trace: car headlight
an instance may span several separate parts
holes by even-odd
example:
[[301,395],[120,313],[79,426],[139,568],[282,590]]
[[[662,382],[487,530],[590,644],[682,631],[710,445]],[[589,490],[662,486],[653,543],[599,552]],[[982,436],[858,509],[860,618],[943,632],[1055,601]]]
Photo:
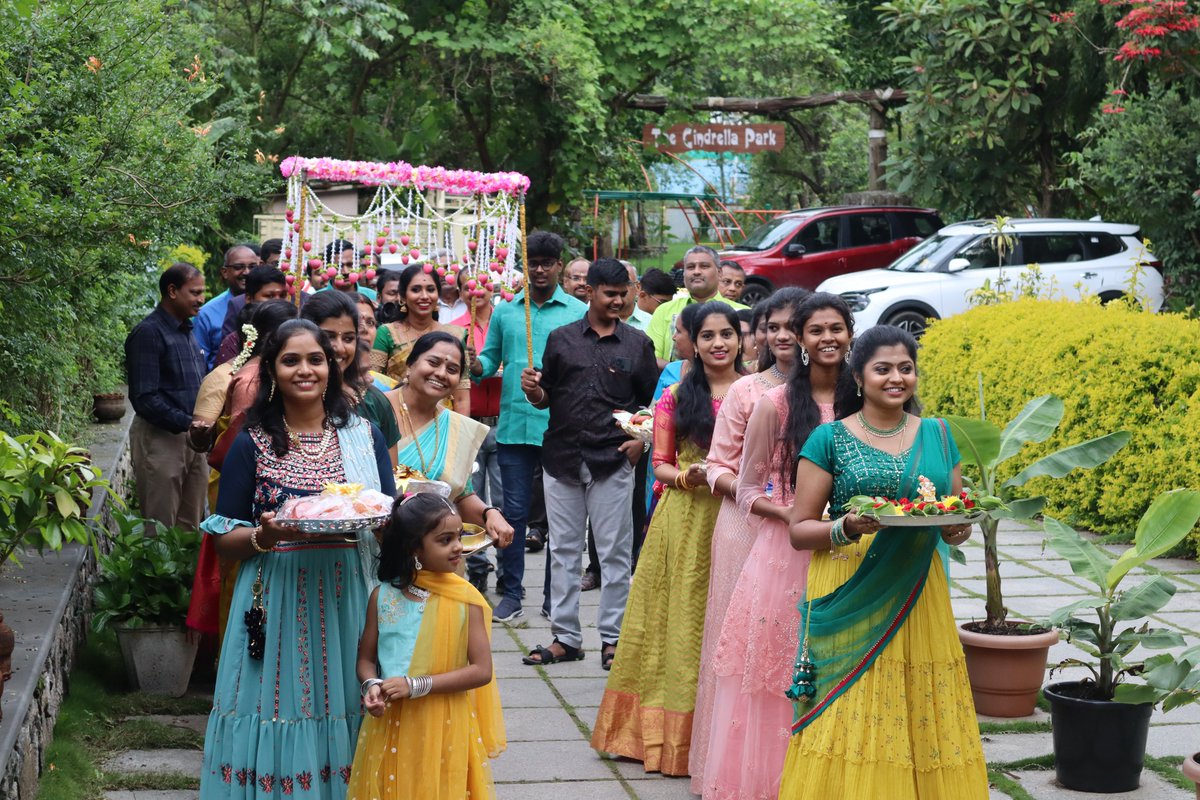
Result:
[[847,303],[853,312],[859,312],[865,310],[870,302],[870,296],[885,290],[889,287],[880,287],[871,289],[849,292],[845,292],[840,295]]

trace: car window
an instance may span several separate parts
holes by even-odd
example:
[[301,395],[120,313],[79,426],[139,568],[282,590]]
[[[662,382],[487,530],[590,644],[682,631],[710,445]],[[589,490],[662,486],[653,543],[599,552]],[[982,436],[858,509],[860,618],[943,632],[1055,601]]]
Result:
[[[983,235],[955,253],[955,258],[965,258],[969,262],[968,269],[974,269],[995,268],[1000,266],[995,238]],[[1014,264],[1015,248],[1008,248],[1005,253],[1003,266],[1010,266]]]
[[768,250],[789,237],[804,220],[792,217],[774,219],[758,227],[743,241],[736,245],[734,249],[758,251]]
[[1082,234],[1072,233],[1050,234],[1022,234],[1020,238],[1023,251],[1022,260],[1026,263],[1071,263],[1086,260]]
[[904,272],[933,272],[940,268],[954,256],[962,245],[971,239],[971,236],[937,234],[927,238],[908,251],[891,264],[887,269]]
[[814,220],[803,227],[792,242],[803,245],[806,253],[824,252],[838,248],[839,244],[839,235],[840,219],[836,217],[828,217]]
[[1125,246],[1118,236],[1107,233],[1088,233],[1083,236],[1089,259],[1103,258],[1125,251]]
[[890,225],[886,214],[879,213],[875,214],[853,214],[848,217],[849,229],[849,246],[854,247],[887,244],[892,240]]
[[935,234],[942,226],[940,221],[930,215],[904,212],[896,212],[893,217],[899,236],[927,238]]

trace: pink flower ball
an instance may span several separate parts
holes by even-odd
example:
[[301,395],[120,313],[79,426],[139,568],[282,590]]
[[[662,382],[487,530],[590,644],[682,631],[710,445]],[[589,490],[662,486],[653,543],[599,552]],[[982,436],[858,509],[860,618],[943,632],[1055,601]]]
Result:
[[473,290],[477,287],[478,283],[474,278],[468,279],[466,286],[468,290]]
[[342,289],[346,288],[347,284],[345,280],[339,278],[334,281],[334,286],[338,289]]
[[395,254],[396,253],[398,249],[397,245],[393,243],[393,244],[388,245],[388,249],[391,254]]
[[434,269],[433,265],[430,263],[425,263],[423,266],[423,271],[427,274],[431,274]]
[[295,276],[289,273],[285,275],[285,281],[289,287],[293,285],[295,281]]
[[382,236],[378,236],[375,241],[376,246],[382,248],[386,243],[386,239]]
[[467,240],[467,248],[472,252],[476,251],[478,245],[476,241],[472,240]]
[[372,244],[367,244],[363,246],[363,250],[364,254],[369,255],[372,253]]
[[375,279],[377,272],[373,269],[367,269],[364,273],[364,277],[367,281],[371,281]]
[[293,251],[289,248],[284,251],[284,260],[291,261],[293,255]]
[[292,223],[294,220],[294,209],[288,208],[285,212],[285,217],[288,223]]
[[293,229],[296,233],[300,232],[302,228],[302,224],[299,222],[295,222],[293,225]]
[[359,277],[359,273],[355,272],[350,272],[347,277],[349,283],[354,284],[358,283]]
[[331,279],[335,277],[338,273],[337,269],[333,267],[327,267],[326,274],[327,278]]
[[419,259],[421,255],[421,251],[417,248],[414,247],[409,253],[410,257],[414,259]]
[[390,233],[390,227],[386,226],[384,226],[380,231],[381,235],[387,237]]
[[410,243],[411,239],[408,235],[402,235],[400,238],[401,245],[406,246]]
[[401,262],[406,265],[408,264],[410,260],[408,256],[404,254],[401,258]]
[[495,249],[495,253],[498,259],[505,260],[509,252],[507,247],[500,246]]
[[311,241],[304,241],[302,247],[305,252],[310,252],[313,246]]
[[436,271],[440,277],[445,278],[446,276],[446,272],[444,268],[444,267],[439,266]]
[[512,292],[505,291],[501,293],[501,295],[503,300],[508,301],[512,301],[515,296]]

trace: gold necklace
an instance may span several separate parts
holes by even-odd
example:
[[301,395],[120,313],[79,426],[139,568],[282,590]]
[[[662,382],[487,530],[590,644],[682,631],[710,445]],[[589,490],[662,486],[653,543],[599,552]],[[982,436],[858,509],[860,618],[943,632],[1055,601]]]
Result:
[[284,422],[288,437],[290,447],[295,449],[300,454],[312,460],[322,460],[332,441],[333,428],[327,416],[322,424],[323,434],[315,448],[305,447],[298,433],[291,428],[285,417]]
[[899,428],[900,444],[899,453],[893,454],[878,447],[869,427],[864,425],[863,430],[868,438],[870,446],[880,452],[886,453],[893,457],[893,467],[896,480],[895,499],[900,496],[903,469],[901,459],[904,449],[905,434],[909,416],[906,412],[903,422]]
[[[425,478],[430,478],[428,466],[421,447],[414,423],[413,423],[406,403],[401,393],[400,400],[400,406],[403,418],[409,429],[414,444],[416,448],[421,467],[421,471]],[[433,418],[434,432],[435,447],[440,436],[439,423],[440,409],[435,409]]]

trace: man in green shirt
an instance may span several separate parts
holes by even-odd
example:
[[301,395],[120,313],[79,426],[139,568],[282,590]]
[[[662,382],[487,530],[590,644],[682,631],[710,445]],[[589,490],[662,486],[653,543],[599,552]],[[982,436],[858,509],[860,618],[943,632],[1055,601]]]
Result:
[[687,305],[714,300],[725,303],[735,309],[742,309],[747,307],[721,296],[718,291],[720,259],[716,251],[706,245],[696,245],[687,251],[684,258],[683,274],[684,285],[687,295],[675,298],[660,305],[654,312],[646,332],[654,344],[656,357],[660,370],[675,358],[674,347],[672,339],[676,318]]
[[[493,313],[483,349],[471,363],[471,376],[480,379],[492,376],[503,366],[500,409],[496,430],[497,458],[501,474],[502,512],[515,531],[512,544],[496,553],[499,564],[498,588],[504,596],[492,615],[495,621],[509,622],[523,615],[521,596],[524,568],[526,526],[532,497],[534,469],[541,463],[541,446],[549,421],[549,410],[535,408],[526,400],[520,384],[522,371],[528,366],[524,296],[519,292],[512,301],[498,305]],[[553,233],[539,231],[529,235],[526,241],[528,260],[526,291],[530,292],[530,320],[535,368],[539,369],[547,338],[552,330],[582,318],[587,309],[587,305],[566,293],[559,285],[564,241]]]

